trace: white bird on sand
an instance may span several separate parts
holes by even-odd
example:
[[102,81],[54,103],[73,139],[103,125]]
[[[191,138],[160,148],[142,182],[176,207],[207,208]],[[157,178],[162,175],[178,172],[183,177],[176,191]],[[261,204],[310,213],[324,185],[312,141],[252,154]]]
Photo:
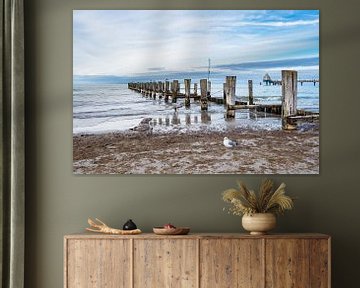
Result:
[[129,130],[138,132],[143,133],[151,134],[153,129],[154,128],[150,126],[150,121],[151,123],[152,118],[143,118],[140,123],[135,127],[129,129]]
[[223,143],[225,147],[229,148],[233,148],[233,147],[237,146],[238,143],[236,141],[232,140],[231,141],[228,137],[224,137]]

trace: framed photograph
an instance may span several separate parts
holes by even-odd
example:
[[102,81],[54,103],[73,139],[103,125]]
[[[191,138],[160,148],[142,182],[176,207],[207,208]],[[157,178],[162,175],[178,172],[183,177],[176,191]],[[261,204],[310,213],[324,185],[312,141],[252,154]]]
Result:
[[78,174],[319,174],[319,10],[73,10],[73,173]]

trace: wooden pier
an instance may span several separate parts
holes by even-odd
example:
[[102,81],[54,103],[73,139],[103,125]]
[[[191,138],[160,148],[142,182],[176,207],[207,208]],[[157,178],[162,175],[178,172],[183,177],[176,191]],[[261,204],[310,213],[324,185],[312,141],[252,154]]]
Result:
[[282,70],[282,76],[281,83],[282,87],[281,104],[258,104],[254,103],[253,86],[253,81],[248,79],[248,101],[236,101],[235,97],[236,93],[236,76],[226,76],[225,83],[223,83],[223,98],[211,97],[211,82],[206,79],[200,79],[200,95],[198,95],[198,84],[194,82],[192,94],[191,91],[191,79],[184,79],[184,93],[180,93],[180,84],[178,80],[160,82],[144,82],[128,83],[128,88],[141,94],[145,97],[153,99],[160,99],[164,98],[164,102],[168,102],[170,97],[172,103],[177,103],[178,99],[184,99],[184,107],[189,108],[191,104],[191,99],[200,106],[201,111],[206,111],[210,102],[225,106],[225,119],[234,119],[236,110],[245,109],[249,109],[255,112],[267,113],[281,116],[282,122],[282,128],[285,130],[293,130],[297,128],[297,121],[301,120],[306,121],[310,121],[315,119],[319,119],[319,113],[314,113],[309,111],[297,110],[297,84],[302,82],[310,82],[309,80],[297,80],[297,71],[286,70]]
[[[263,78],[263,83],[264,81],[265,85],[282,85],[282,80],[273,80],[268,73],[266,73]],[[313,83],[314,87],[315,86],[317,82],[318,83],[320,82],[319,79],[298,79],[297,82],[301,84],[302,87],[303,83]]]

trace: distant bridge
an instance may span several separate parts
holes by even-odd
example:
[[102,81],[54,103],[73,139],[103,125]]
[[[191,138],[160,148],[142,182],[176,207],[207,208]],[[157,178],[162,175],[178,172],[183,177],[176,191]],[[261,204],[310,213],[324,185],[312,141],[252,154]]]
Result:
[[[266,73],[263,78],[263,82],[267,85],[282,85],[282,81],[280,80],[273,80],[268,73]],[[298,81],[302,86],[303,84],[304,83],[313,83],[315,87],[315,85],[320,82],[319,79],[299,79]]]

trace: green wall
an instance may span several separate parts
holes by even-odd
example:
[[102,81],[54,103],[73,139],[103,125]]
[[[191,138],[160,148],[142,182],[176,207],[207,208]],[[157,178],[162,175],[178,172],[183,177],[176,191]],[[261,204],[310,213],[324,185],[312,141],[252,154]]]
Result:
[[281,0],[216,1],[186,0],[181,1],[135,0],[100,1],[90,0],[27,0],[25,4],[26,18],[26,148],[26,287],[43,288],[63,288],[63,235],[82,231],[89,216],[99,218],[114,226],[120,226],[130,217],[146,232],[153,226],[168,222],[180,225],[190,225],[195,232],[240,232],[240,218],[223,213],[220,192],[234,185],[236,179],[241,178],[251,185],[256,185],[263,176],[76,176],[72,175],[72,9],[254,9],[321,9],[321,140],[321,156],[320,176],[277,176],[271,177],[279,184],[281,180],[286,183],[290,194],[297,195],[296,209],[280,219],[278,232],[323,232],[333,236],[333,287],[358,287],[360,248],[359,210],[360,196],[359,181],[360,145],[358,112],[360,105],[358,87],[359,79],[360,23],[357,10],[360,6],[355,0],[342,3],[335,0]]

